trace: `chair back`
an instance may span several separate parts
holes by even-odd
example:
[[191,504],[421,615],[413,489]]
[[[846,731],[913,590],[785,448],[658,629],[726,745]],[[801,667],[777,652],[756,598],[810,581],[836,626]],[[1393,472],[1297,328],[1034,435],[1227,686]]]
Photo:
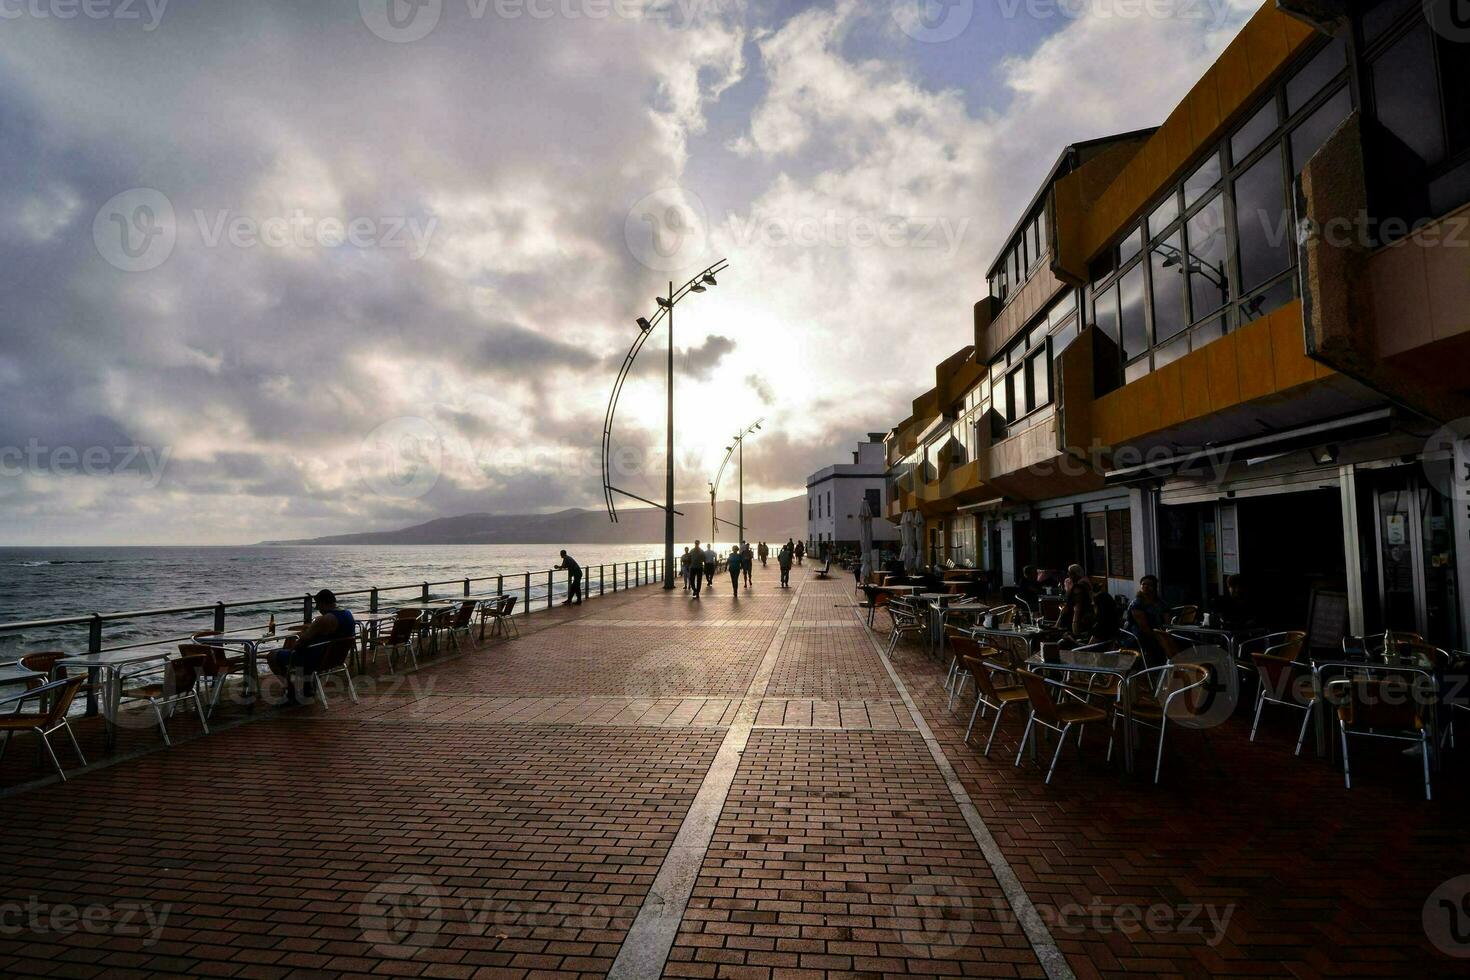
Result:
[[164,683],[165,696],[170,696],[193,689],[201,677],[207,674],[210,658],[203,654],[186,654],[167,661],[165,666]]
[[1008,629],[1014,624],[1017,606],[1013,604],[1009,604],[996,607],[990,610],[987,615],[992,628],[999,629]]
[[454,628],[457,630],[467,629],[473,617],[477,604],[474,600],[465,600],[460,606],[454,620]]
[[[974,679],[977,687],[986,698],[993,703],[999,703],[1001,696],[1000,689],[1013,689],[1018,686],[1010,676],[1011,672],[993,662],[980,657],[964,656],[960,661]],[[997,684],[994,676],[994,672],[1004,672],[1007,676],[1007,683]]]
[[390,646],[401,646],[409,642],[419,626],[419,614],[412,610],[399,610],[395,615],[387,641]]
[[1272,654],[1281,647],[1274,647],[1263,653],[1250,654],[1262,689],[1277,699],[1291,698],[1300,701],[1306,690],[1307,668],[1292,658]]
[[[1209,680],[1211,672],[1206,665],[1185,662],[1171,663],[1159,669],[1161,676],[1154,692],[1156,699],[1174,713],[1170,720],[1179,722],[1181,712],[1196,716],[1208,701],[1208,693],[1204,689],[1205,683]],[[1168,698],[1189,688],[1194,689],[1169,705]]]
[[28,690],[12,702],[17,713],[24,702],[35,700],[40,703],[40,711],[34,715],[26,715],[28,719],[36,721],[40,727],[49,728],[65,717],[79,690],[87,679],[85,674],[47,682]]
[[512,615],[514,609],[519,596],[515,595],[508,595],[501,611],[500,615],[504,617],[508,617]]
[[216,678],[229,671],[227,654],[225,650],[215,645],[196,643],[182,643],[177,646],[182,657],[202,657],[201,671],[204,675],[212,678]]
[[65,651],[38,651],[21,656],[18,661],[21,667],[44,674],[44,678],[34,678],[26,682],[28,689],[34,689],[49,681],[67,678],[67,667],[61,662],[66,656]]
[[1197,605],[1188,604],[1175,607],[1170,611],[1170,617],[1174,625],[1198,625],[1199,619],[1199,609]]
[[327,642],[325,646],[316,672],[325,672],[340,669],[346,664],[354,648],[354,638],[349,636],[336,638]]
[[1037,718],[1050,725],[1060,727],[1063,723],[1058,712],[1056,704],[1050,692],[1048,681],[1040,675],[1028,670],[1022,669],[1016,672],[1019,679],[1027,694],[1028,699]]
[[1334,678],[1325,687],[1324,696],[1338,708],[1339,715],[1348,726],[1378,730],[1416,731],[1423,727],[1424,708],[1432,704],[1434,697],[1431,678],[1417,672],[1370,670],[1350,677]]

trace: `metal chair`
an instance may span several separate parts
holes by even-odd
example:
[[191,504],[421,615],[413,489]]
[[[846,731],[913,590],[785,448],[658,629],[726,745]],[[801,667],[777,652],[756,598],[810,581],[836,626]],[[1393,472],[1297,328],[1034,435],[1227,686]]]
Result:
[[1199,619],[1199,605],[1187,604],[1174,607],[1170,610],[1170,619],[1173,625],[1185,626],[1190,625],[1198,625]]
[[1419,671],[1407,671],[1401,668],[1372,667],[1359,670],[1355,676],[1334,678],[1324,686],[1324,699],[1335,707],[1342,747],[1345,788],[1351,788],[1349,736],[1418,743],[1422,765],[1426,801],[1432,799],[1430,754],[1433,750],[1424,711],[1426,705],[1433,706],[1433,679]]
[[416,671],[418,667],[415,650],[419,623],[419,614],[412,610],[401,610],[396,613],[388,635],[376,637],[370,641],[369,648],[375,667],[378,651],[387,651],[390,671],[397,671],[396,657],[399,651],[406,651]]
[[[1186,696],[1203,688],[1209,680],[1210,670],[1203,665],[1187,663],[1170,663],[1131,674],[1124,683],[1129,685],[1129,713],[1132,724],[1155,729],[1159,732],[1156,759],[1155,784],[1159,782],[1168,721],[1172,718],[1178,723],[1181,711],[1189,709],[1194,698]],[[1111,758],[1112,744],[1111,738],[1107,757]],[[1115,712],[1112,727],[1116,729],[1117,714]],[[1175,707],[1182,700],[1183,707]]]
[[460,642],[462,638],[468,642],[474,629],[472,623],[478,603],[473,600],[464,600],[454,614],[446,631],[450,641],[457,650],[461,649]]
[[902,637],[906,635],[924,636],[927,628],[919,611],[910,599],[904,598],[895,598],[888,603],[887,607],[892,627],[885,655],[891,657]]
[[[86,681],[85,674],[45,683],[30,688],[9,702],[16,707],[9,715],[0,715],[0,732],[4,732],[4,740],[0,744],[0,760],[2,760],[13,733],[30,730],[38,735],[61,779],[65,782],[67,775],[49,741],[50,735],[64,729],[83,768],[88,764],[68,721],[67,713],[78,692]],[[40,710],[33,712],[22,712],[21,707],[29,701],[36,701]]]
[[319,663],[311,673],[314,681],[315,693],[323,708],[328,708],[324,681],[326,677],[340,674],[344,679],[348,694],[355,704],[358,700],[349,666],[350,659],[355,647],[355,638],[348,636],[327,641]]
[[148,702],[155,713],[165,745],[172,746],[162,708],[168,706],[170,716],[178,705],[186,701],[193,701],[205,734],[210,734],[203,703],[198,690],[206,668],[206,657],[198,654],[180,656],[166,662],[162,680],[122,691],[124,697]]
[[1268,703],[1301,710],[1303,715],[1294,754],[1300,755],[1307,728],[1317,703],[1317,697],[1308,666],[1295,660],[1301,649],[1302,641],[1298,639],[1270,647],[1261,652],[1252,652],[1250,657],[1256,671],[1259,687],[1249,740],[1254,741],[1264,706]]
[[[1009,704],[1029,700],[1024,687],[1014,679],[1011,671],[987,658],[967,656],[965,658],[967,668],[977,687],[977,697],[966,732],[965,741],[969,743],[976,718],[982,707],[995,710],[996,714],[982,755],[988,757],[1005,710]],[[996,683],[995,673],[1004,673],[1007,677],[1007,684]]]
[[508,636],[513,632],[515,637],[519,637],[519,628],[513,617],[513,612],[519,597],[515,595],[507,595],[496,615],[496,623],[503,636]]
[[1050,688],[1055,687],[1066,691],[1066,687],[1031,671],[1022,669],[1016,672],[1030,702],[1031,709],[1014,764],[1019,767],[1033,729],[1037,723],[1058,733],[1058,742],[1044,781],[1049,784],[1062,749],[1072,728],[1079,725],[1079,737],[1086,724],[1109,719],[1109,709],[1095,707],[1081,702],[1059,704],[1051,697]]
[[[186,643],[179,645],[180,654],[184,656],[200,656],[204,658],[202,673],[209,689],[208,705],[205,713],[210,717],[215,710],[226,680],[232,674],[244,675],[245,659],[243,655],[232,657],[223,647],[202,643]],[[197,637],[215,634],[196,634]]]

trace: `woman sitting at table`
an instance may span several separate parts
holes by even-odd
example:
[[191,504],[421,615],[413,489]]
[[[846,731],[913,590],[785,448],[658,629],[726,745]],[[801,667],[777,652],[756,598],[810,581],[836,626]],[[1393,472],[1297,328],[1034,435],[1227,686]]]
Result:
[[1148,574],[1139,579],[1139,590],[1128,607],[1128,627],[1138,638],[1146,659],[1152,667],[1161,664],[1163,660],[1174,656],[1179,651],[1173,639],[1164,630],[1170,623],[1170,614],[1159,595],[1159,581],[1156,575]]
[[314,695],[312,678],[330,642],[343,638],[356,639],[356,625],[351,611],[338,608],[333,591],[324,589],[315,594],[314,601],[318,615],[298,636],[285,638],[286,648],[269,652],[267,659],[270,670],[283,680],[286,692],[285,704],[299,704],[291,673],[294,668],[304,673],[303,695],[309,698]]

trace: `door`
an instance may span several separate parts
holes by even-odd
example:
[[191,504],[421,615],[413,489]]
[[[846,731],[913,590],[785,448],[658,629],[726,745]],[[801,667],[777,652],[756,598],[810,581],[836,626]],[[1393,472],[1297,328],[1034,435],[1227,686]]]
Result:
[[1454,648],[1462,630],[1450,501],[1429,485],[1417,471],[1401,470],[1382,478],[1374,494],[1380,622],[1378,628],[1418,633],[1437,646]]

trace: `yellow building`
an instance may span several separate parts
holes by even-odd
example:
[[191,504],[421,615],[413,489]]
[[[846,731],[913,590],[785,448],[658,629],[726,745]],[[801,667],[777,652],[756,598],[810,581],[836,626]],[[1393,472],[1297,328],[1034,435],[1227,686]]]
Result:
[[1463,425],[1470,411],[1470,46],[1410,0],[1347,5],[1325,0],[1264,4],[1158,128],[1066,147],[988,272],[989,294],[975,304],[974,342],[937,365],[934,385],[887,434],[888,518],[912,511],[922,517],[927,558],[986,568],[1002,583],[1013,583],[1024,568],[1061,569],[1075,561],[1116,595],[1131,596],[1138,576],[1157,572],[1169,602],[1209,605],[1236,573],[1262,620],[1302,625],[1313,593],[1340,596],[1351,633],[1403,628],[1452,647],[1468,647],[1466,582],[1470,582],[1470,458]]

